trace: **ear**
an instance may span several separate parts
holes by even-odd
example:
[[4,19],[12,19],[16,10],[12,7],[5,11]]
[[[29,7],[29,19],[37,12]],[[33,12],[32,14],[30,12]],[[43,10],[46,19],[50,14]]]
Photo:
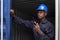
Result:
[[45,13],[45,16],[47,16],[47,13]]

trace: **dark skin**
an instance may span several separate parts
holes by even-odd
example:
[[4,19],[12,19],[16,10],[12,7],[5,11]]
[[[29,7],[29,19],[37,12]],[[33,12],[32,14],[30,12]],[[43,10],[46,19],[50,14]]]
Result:
[[[46,11],[38,11],[37,15],[38,19],[42,22],[44,22],[45,18],[46,14],[47,15]],[[37,33],[38,31],[38,34],[43,35],[44,34],[40,28],[39,24],[37,22],[33,22],[36,23],[34,25],[34,29]]]
[[[44,22],[45,18],[45,17],[47,14],[47,12],[45,11],[40,10],[42,11],[38,11],[37,16],[40,21]],[[39,24],[35,21],[34,22],[34,29],[39,35],[43,35],[44,34],[40,28]],[[14,10],[12,8],[10,11],[10,13],[14,18],[15,13],[14,15]]]

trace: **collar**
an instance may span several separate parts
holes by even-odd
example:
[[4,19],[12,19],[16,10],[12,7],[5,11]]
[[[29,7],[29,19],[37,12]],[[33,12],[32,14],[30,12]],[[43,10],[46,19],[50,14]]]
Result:
[[47,19],[46,18],[43,22],[41,21],[39,22],[43,24],[47,23]]

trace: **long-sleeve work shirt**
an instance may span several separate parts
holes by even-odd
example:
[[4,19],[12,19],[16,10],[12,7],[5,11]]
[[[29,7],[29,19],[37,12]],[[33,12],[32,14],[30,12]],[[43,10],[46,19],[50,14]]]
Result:
[[33,28],[35,27],[33,26],[34,22],[32,19],[32,21],[28,20],[24,20],[19,17],[15,16],[14,17],[14,21],[17,23],[25,25],[27,27],[32,29],[34,36],[35,40],[53,40],[54,38],[54,28],[53,24],[48,21],[47,18],[44,22],[40,22],[39,24],[41,29],[44,34],[40,36]]

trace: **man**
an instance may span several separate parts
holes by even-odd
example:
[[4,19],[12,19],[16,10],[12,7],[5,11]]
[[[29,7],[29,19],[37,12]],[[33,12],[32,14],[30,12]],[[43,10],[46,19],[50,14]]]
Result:
[[54,27],[52,23],[51,23],[45,18],[47,15],[48,8],[47,7],[45,4],[40,4],[36,10],[38,11],[37,14],[38,20],[39,22],[34,21],[32,20],[33,21],[25,20],[24,20],[19,17],[18,17],[14,14],[14,10],[11,9],[10,11],[12,16],[13,16],[15,22],[17,22],[17,23],[25,25],[27,27],[32,29],[33,31],[33,35],[34,33],[35,40],[54,40]]

